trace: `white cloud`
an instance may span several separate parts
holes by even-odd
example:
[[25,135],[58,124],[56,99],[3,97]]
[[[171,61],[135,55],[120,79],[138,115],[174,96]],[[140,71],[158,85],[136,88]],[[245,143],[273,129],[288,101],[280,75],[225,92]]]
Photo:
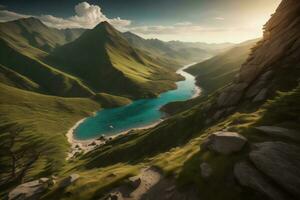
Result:
[[213,19],[221,21],[225,20],[225,18],[221,17],[216,17]]
[[21,18],[26,18],[31,16],[29,15],[25,15],[13,12],[6,10],[0,10],[0,21],[2,22],[14,20]]
[[174,24],[177,26],[183,26],[192,25],[192,23],[190,22],[185,21],[187,22],[181,22]]
[[261,36],[261,29],[254,27],[246,26],[248,27],[234,27],[236,26],[228,27],[215,27],[195,25],[182,25],[180,26],[174,25],[172,26],[147,26],[127,27],[127,30],[139,35],[142,37],[150,39],[151,38],[158,38],[165,41],[176,40],[186,41],[191,42],[199,41],[212,42],[239,42],[247,40],[252,38],[256,38]]
[[[31,16],[37,18],[44,22],[46,25],[57,28],[92,28],[102,21],[107,21],[117,28],[122,28],[131,24],[131,20],[122,19],[119,17],[110,19],[105,16],[102,12],[100,6],[96,5],[92,5],[86,2],[81,2],[75,6],[74,11],[75,9],[75,15],[68,18],[62,18],[51,15]],[[26,17],[30,17],[29,15],[25,15],[13,12],[6,10],[0,10],[0,21],[8,21]]]

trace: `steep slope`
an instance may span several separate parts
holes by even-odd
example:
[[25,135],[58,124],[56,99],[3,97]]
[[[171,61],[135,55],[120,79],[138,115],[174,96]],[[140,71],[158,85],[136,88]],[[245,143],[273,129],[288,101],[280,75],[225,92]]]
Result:
[[38,91],[39,89],[39,85],[33,82],[27,78],[12,70],[11,70],[0,64],[0,82],[7,85],[21,89],[32,91]]
[[174,60],[182,64],[189,64],[193,62],[198,62],[211,56],[215,54],[213,54],[207,51],[203,48],[185,46],[183,45],[179,47],[179,45],[175,46],[163,41],[156,39],[146,39],[142,38],[135,34],[130,32],[126,32],[122,34],[129,42],[131,45],[146,52],[155,56],[159,56],[162,57],[167,58],[170,60]]
[[19,183],[41,174],[51,174],[60,169],[65,163],[65,158],[69,149],[69,145],[65,137],[67,131],[75,122],[84,117],[90,115],[96,110],[100,108],[99,104],[89,99],[77,98],[64,98],[44,95],[15,88],[0,83],[0,106],[1,114],[0,118],[1,144],[1,155],[0,164],[1,166],[0,181],[1,188],[10,187],[9,183]]
[[51,58],[61,70],[68,72],[78,77],[97,92],[105,92],[117,95],[127,96],[135,98],[148,97],[152,97],[157,95],[162,92],[176,87],[174,81],[180,80],[180,77],[176,74],[174,69],[170,66],[165,66],[165,63],[160,63],[156,60],[131,47],[130,45],[120,32],[119,32],[106,22],[102,22],[93,29],[85,32],[81,37],[74,41],[56,49]]
[[210,93],[219,88],[229,83],[234,77],[240,69],[241,65],[245,62],[251,52],[251,48],[260,40],[255,39],[238,44],[234,47],[218,55],[188,68],[186,71],[196,76],[197,84],[202,87],[205,92]]
[[[36,83],[39,89],[38,92],[48,94],[63,96],[89,96],[94,93],[86,86],[80,82],[77,78],[67,74],[46,63],[44,58],[49,54],[44,51],[45,47],[53,48],[77,37],[80,30],[60,30],[49,28],[37,19],[33,18],[27,18],[9,22],[0,23],[0,49],[1,53],[0,58],[0,64],[24,77],[30,81]],[[69,40],[64,36],[65,32],[68,36]],[[15,86],[20,83],[14,82]]]

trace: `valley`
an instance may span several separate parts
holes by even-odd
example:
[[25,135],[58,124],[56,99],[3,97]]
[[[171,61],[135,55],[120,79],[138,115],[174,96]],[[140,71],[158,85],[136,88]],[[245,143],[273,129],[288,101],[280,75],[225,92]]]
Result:
[[[148,22],[147,10],[135,9],[143,14],[137,19],[124,5],[124,11],[132,14],[131,18],[106,16],[98,5],[81,2],[75,6],[75,15],[66,18],[47,15],[35,15],[0,21],[0,199],[21,200],[188,200],[295,200],[300,198],[300,164],[299,160],[300,150],[300,4],[299,0],[281,0],[263,27],[258,28],[263,33],[234,44],[226,40],[242,38],[248,34],[259,17],[271,3],[230,1],[204,3],[199,6],[189,1],[189,10],[182,5],[175,15],[190,19],[171,23],[166,20],[171,11],[160,11],[156,24]],[[212,43],[198,42],[195,38],[211,38],[217,35],[216,40],[221,42]],[[216,11],[220,7],[224,15],[209,15],[207,11]],[[0,19],[12,12],[0,8]],[[158,13],[159,7],[167,8],[164,1],[150,12]],[[199,21],[189,22],[195,16]],[[158,35],[163,39],[151,38]]]

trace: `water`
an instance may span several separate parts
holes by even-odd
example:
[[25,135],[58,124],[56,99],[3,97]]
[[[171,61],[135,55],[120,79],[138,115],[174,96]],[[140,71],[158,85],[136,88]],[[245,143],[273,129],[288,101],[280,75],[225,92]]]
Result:
[[141,127],[152,124],[159,121],[165,114],[159,110],[162,106],[170,102],[187,100],[191,98],[195,95],[197,91],[197,87],[195,84],[195,77],[183,71],[183,69],[189,66],[189,65],[177,71],[180,74],[185,77],[184,81],[177,82],[177,89],[162,93],[159,97],[151,99],[144,99],[135,101],[129,105],[121,107],[108,109],[104,109],[96,113],[96,115],[88,118],[81,123],[75,130],[75,138],[82,140],[90,139],[98,137],[102,135],[111,135],[125,131],[135,128]]

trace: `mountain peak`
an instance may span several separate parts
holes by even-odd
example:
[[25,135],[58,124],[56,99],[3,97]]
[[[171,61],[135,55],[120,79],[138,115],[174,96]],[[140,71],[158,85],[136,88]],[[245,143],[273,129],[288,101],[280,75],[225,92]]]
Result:
[[110,29],[114,29],[114,28],[110,23],[106,21],[103,21],[99,23],[92,29],[104,29],[102,28],[109,30]]
[[13,21],[18,22],[24,22],[30,24],[43,24],[44,25],[42,21],[37,18],[33,17],[29,17],[25,18],[21,18]]

